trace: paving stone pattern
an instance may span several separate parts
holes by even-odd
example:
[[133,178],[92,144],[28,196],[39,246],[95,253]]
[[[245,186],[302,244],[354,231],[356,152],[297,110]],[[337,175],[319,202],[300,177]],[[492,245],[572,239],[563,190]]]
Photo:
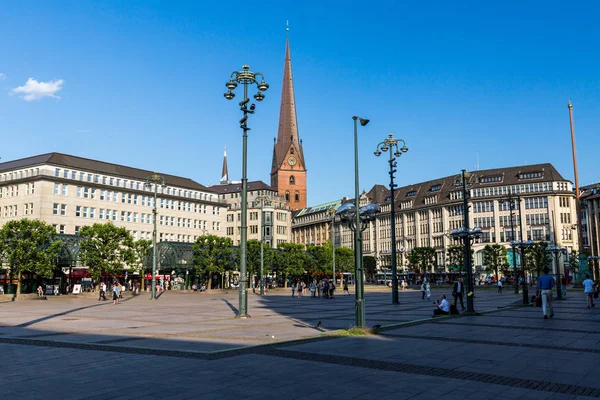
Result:
[[[367,289],[366,298],[368,326],[381,325],[378,334],[365,336],[343,336],[338,331],[354,324],[354,296],[337,295],[334,299],[292,298],[288,291],[272,291],[265,297],[249,295],[249,319],[236,319],[237,292],[218,292],[205,294],[167,292],[157,300],[149,300],[147,295],[125,298],[118,306],[89,297],[61,296],[42,301],[26,300],[0,303],[0,382],[4,398],[35,399],[129,399],[141,398],[264,399],[342,399],[363,398],[404,399],[563,399],[600,398],[600,308],[586,309],[583,293],[572,291],[566,301],[555,301],[555,318],[544,321],[540,308],[518,306],[521,296],[506,291],[501,295],[492,290],[476,291],[475,308],[481,315],[432,318],[433,301],[423,300],[419,291],[400,291],[400,305],[391,305],[391,292]],[[432,299],[452,289],[434,288]]]

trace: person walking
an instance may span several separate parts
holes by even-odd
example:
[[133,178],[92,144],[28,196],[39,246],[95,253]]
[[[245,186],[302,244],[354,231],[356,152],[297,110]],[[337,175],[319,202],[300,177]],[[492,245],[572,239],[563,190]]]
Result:
[[461,307],[464,312],[465,309],[463,301],[463,295],[464,291],[463,278],[459,278],[459,280],[458,281],[454,283],[453,291],[454,301],[454,305],[456,308],[458,300],[460,300]]
[[426,284],[426,292],[427,300],[430,300],[431,294],[431,289],[430,284],[428,281]]
[[302,298],[304,284],[302,283],[304,282],[300,281],[298,282],[297,291],[299,299],[301,296]]
[[586,274],[586,278],[583,282],[584,289],[584,293],[586,296],[586,300],[587,308],[590,308],[595,306],[594,301],[594,285],[595,285],[594,281],[590,278],[589,274]]
[[498,290],[497,292],[501,294],[502,294],[503,283],[501,279],[499,279],[498,282]]
[[335,285],[332,279],[331,281],[330,279],[329,284],[329,298],[332,299],[334,297]]
[[296,297],[295,296],[296,287],[296,283],[294,282],[293,281],[291,288],[292,294],[292,298]]
[[311,298],[315,298],[316,296],[316,287],[315,280],[313,280],[310,284],[309,289],[311,294]]
[[421,288],[420,289],[422,293],[422,300],[426,299],[425,298],[426,292],[425,285],[425,281],[423,281],[421,285]]
[[567,283],[568,283],[566,275],[561,278],[561,293],[563,298],[566,298],[567,294]]
[[119,294],[120,294],[118,285],[115,283],[114,282],[112,290],[113,292],[113,304],[119,304]]
[[542,304],[542,308],[544,319],[552,318],[554,315],[552,305],[552,290],[555,284],[554,278],[548,274],[550,269],[546,266],[543,270],[544,273],[538,279],[538,288],[541,292]]
[[344,281],[343,286],[343,293],[347,295],[350,295],[348,288],[348,282],[346,281]]

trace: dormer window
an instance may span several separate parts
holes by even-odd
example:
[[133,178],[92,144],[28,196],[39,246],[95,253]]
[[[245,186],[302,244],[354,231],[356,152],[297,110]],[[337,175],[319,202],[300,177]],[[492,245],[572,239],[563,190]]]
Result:
[[439,184],[432,186],[430,190],[431,191],[433,192],[441,190],[441,185]]
[[480,181],[482,183],[486,183],[501,182],[502,180],[502,176],[485,176],[487,177],[482,177]]
[[407,197],[412,197],[416,196],[416,192],[417,194],[416,190],[411,190],[413,191],[409,191],[407,194]]
[[532,172],[530,173],[520,173],[519,175],[519,179],[527,179],[542,178],[542,172]]

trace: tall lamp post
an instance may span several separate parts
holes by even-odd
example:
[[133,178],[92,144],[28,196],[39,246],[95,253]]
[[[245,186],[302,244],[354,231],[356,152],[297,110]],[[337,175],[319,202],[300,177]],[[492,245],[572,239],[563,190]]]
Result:
[[[520,202],[520,197],[513,195],[512,191],[510,191],[506,199],[502,200],[505,204],[508,203],[510,211],[510,224],[512,236],[511,244],[512,252],[513,266],[514,280],[514,284],[515,294],[519,293],[518,281],[517,276],[516,251],[516,238],[514,224],[514,218],[515,200]],[[523,276],[523,280],[525,280],[525,276]],[[522,232],[521,234],[521,240],[522,238]]]
[[464,223],[463,227],[452,231],[451,234],[454,238],[462,238],[464,245],[464,263],[466,271],[467,283],[467,313],[471,314],[474,313],[473,290],[472,268],[471,261],[471,240],[481,236],[481,231],[479,228],[471,229],[469,227],[468,204],[467,180],[471,177],[470,173],[463,169],[462,172],[463,203]]
[[335,206],[332,206],[328,211],[331,216],[331,232],[332,254],[332,272],[334,286],[336,283],[335,262],[335,220],[336,210]]
[[260,296],[264,295],[264,225],[264,201],[271,199],[267,196],[259,196],[255,199],[260,201],[261,211],[261,227],[260,242],[261,248],[260,261],[261,259],[260,266]]
[[[598,280],[599,279],[600,261],[600,257],[596,256],[588,256],[587,258],[588,262],[592,261],[592,275],[594,280]],[[594,260],[596,263],[595,267],[594,265]]]
[[[357,206],[350,202],[348,202],[338,208],[336,215],[340,216],[340,221],[347,223],[350,230],[354,232],[355,239],[359,235],[362,237],[361,232],[366,229],[370,222],[374,220],[376,216],[381,210],[378,204],[372,203],[359,208],[357,212]],[[356,327],[366,327],[364,296],[364,273],[362,259],[362,238],[360,245],[355,252],[355,274],[356,278],[355,301],[355,305]]]
[[567,253],[565,248],[561,248],[556,246],[557,245],[553,245],[546,248],[546,252],[550,253],[553,257],[555,262],[557,280],[556,278],[557,295],[557,299],[561,300],[563,299],[562,294],[562,289],[560,269],[559,255]]
[[156,299],[156,279],[157,257],[157,248],[156,250],[157,242],[157,197],[158,187],[165,187],[165,182],[163,177],[156,172],[155,172],[146,179],[145,187],[148,188],[154,187],[153,221],[153,233],[152,235],[153,253],[152,286],[151,289],[151,299]]
[[[258,90],[254,97],[258,103],[265,98],[263,92],[269,88],[269,84],[265,83],[263,74],[258,72],[251,72],[249,65],[242,65],[242,71],[235,71],[231,73],[230,80],[226,83],[227,91],[224,96],[228,101],[235,97],[233,90],[241,83],[244,87],[243,100],[239,102],[240,109],[243,113],[243,118],[239,121],[243,134],[242,178],[241,209],[240,244],[240,271],[239,294],[239,309],[237,317],[244,318],[248,317],[247,308],[248,283],[247,266],[247,193],[247,132],[251,129],[247,126],[248,114],[255,113],[255,104],[253,103],[248,107],[249,100],[248,95],[248,85],[252,84],[256,84]],[[262,78],[259,84],[257,77]]]
[[[398,293],[398,277],[397,272],[396,249],[395,209],[394,188],[398,185],[394,183],[394,174],[397,170],[394,168],[397,166],[396,157],[400,157],[404,152],[405,154],[408,150],[404,141],[405,140],[393,138],[393,134],[390,133],[384,141],[378,144],[374,154],[378,157],[384,152],[389,151],[389,166],[391,201],[391,210],[390,214],[391,222],[391,245],[392,283],[392,304],[399,304]],[[399,143],[401,143],[402,147],[399,147]]]

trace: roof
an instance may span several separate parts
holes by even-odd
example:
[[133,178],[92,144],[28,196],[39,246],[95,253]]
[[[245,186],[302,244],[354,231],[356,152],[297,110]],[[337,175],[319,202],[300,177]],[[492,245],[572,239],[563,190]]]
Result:
[[336,210],[341,206],[343,200],[337,200],[330,202],[310,207],[304,208],[298,211],[294,216],[294,218],[299,217],[318,212],[321,212],[333,208]]
[[[566,181],[550,162],[543,164],[538,164],[472,171],[469,183],[470,189],[477,189],[481,188],[556,181]],[[450,193],[462,190],[461,173],[453,175],[397,188],[394,193],[396,209],[400,208],[402,202],[413,201],[413,209],[426,204],[425,199],[436,195],[436,200],[433,204],[437,205],[457,202],[450,199]],[[531,174],[528,178],[520,177],[524,174]],[[371,198],[375,203],[375,197]]]
[[[242,189],[242,185],[240,181],[235,183],[218,185],[210,186],[210,189],[214,192],[219,194],[234,193],[241,193]],[[266,190],[276,192],[276,190],[262,181],[253,181],[248,183],[247,191]]]
[[[2,163],[0,163],[0,172],[46,164],[102,174],[113,175],[144,181],[155,172],[91,159],[59,153],[53,152]],[[212,190],[190,179],[166,174],[160,173],[167,185],[181,187],[195,190],[212,192]]]

